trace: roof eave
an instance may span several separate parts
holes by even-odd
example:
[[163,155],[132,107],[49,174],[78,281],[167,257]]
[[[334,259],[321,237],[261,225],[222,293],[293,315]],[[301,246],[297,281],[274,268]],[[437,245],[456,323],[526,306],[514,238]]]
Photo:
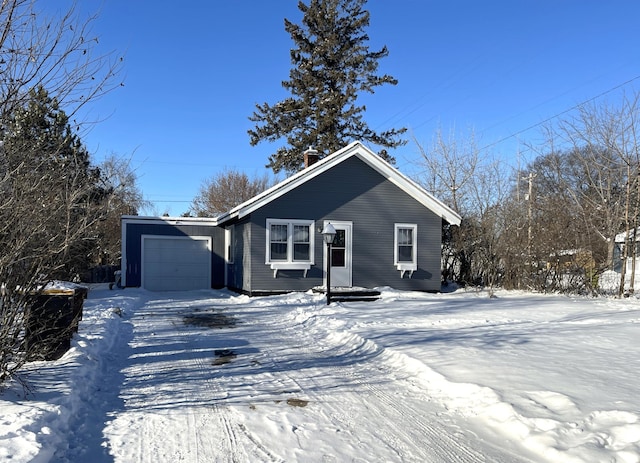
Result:
[[361,156],[359,158],[370,165],[394,184],[426,207],[431,210],[451,225],[460,225],[461,221],[461,216],[429,193],[422,187],[385,161],[367,148],[363,146],[372,156],[366,159]]
[[364,147],[360,142],[356,141],[335,152],[307,168],[295,174],[252,198],[237,206],[230,211],[222,215],[217,217],[219,224],[223,224],[235,218],[243,218],[264,205],[294,189],[300,184],[309,180],[327,170],[335,164],[341,162],[343,158],[348,157],[350,152],[360,146]]
[[354,155],[373,168],[386,178],[426,207],[438,215],[444,220],[453,225],[460,225],[462,219],[458,214],[381,158],[359,141],[355,141],[309,167],[297,173],[251,199],[237,206],[230,211],[216,218],[219,226],[234,219],[241,219],[264,205],[294,189],[299,185],[319,175],[337,164]]

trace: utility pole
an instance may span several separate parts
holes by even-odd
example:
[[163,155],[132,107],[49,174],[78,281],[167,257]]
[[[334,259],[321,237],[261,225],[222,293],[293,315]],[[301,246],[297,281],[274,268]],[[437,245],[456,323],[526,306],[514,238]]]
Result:
[[638,256],[638,216],[640,205],[640,170],[636,174],[636,192],[635,208],[633,216],[633,234],[632,255],[632,262],[630,282],[630,293],[633,294],[634,293],[635,285],[636,265]]
[[528,207],[528,242],[529,250],[530,252],[532,241],[532,214],[533,192],[533,182],[534,174],[530,173],[528,177],[528,202],[529,200]]
[[532,216],[533,208],[533,179],[537,176],[531,172],[527,177],[521,178],[528,181],[528,194],[526,195],[526,199],[528,202],[528,231],[527,238],[528,236],[527,248],[529,263],[531,266],[531,259],[532,253],[531,251],[533,235],[533,214]]

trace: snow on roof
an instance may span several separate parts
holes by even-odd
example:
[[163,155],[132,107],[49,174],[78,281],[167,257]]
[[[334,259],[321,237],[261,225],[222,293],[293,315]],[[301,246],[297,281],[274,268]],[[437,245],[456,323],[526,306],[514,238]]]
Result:
[[635,239],[635,241],[639,241],[640,240],[640,236],[638,234],[638,229],[633,229],[621,233],[617,235],[616,234],[615,241],[617,243],[624,243],[628,238],[627,239],[628,234],[631,239]]

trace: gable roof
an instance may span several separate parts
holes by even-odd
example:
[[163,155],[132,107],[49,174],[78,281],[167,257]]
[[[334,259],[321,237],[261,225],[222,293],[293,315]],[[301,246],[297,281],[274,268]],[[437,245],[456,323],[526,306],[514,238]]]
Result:
[[236,218],[240,219],[321,174],[352,157],[356,157],[378,172],[389,181],[449,223],[455,225],[460,225],[461,217],[454,211],[429,193],[416,183],[407,177],[360,142],[355,141],[312,165],[239,205],[228,212],[217,217],[217,223],[221,225]]

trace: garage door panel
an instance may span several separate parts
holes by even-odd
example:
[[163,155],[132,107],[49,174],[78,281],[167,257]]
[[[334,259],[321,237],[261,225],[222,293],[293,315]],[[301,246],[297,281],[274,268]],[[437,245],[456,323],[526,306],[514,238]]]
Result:
[[178,265],[171,263],[163,263],[161,262],[156,264],[147,264],[145,270],[146,277],[154,279],[161,278],[203,278],[203,266],[194,264],[190,265],[186,264]]
[[211,237],[168,237],[142,236],[143,254],[143,287],[150,290],[180,290],[207,289],[211,287]]

